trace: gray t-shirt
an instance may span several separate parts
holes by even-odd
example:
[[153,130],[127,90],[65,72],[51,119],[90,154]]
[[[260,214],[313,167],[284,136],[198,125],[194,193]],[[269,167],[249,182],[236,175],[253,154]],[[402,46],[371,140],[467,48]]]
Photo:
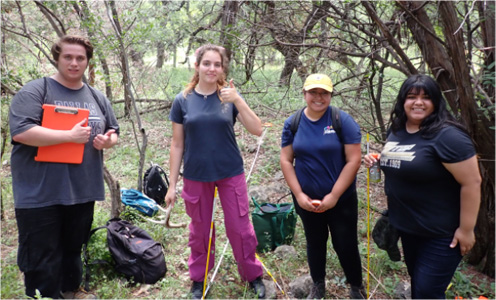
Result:
[[201,95],[193,91],[184,98],[182,92],[177,95],[173,103],[170,115],[170,120],[183,125],[184,133],[184,169],[183,174],[186,179],[204,182],[210,182],[243,174],[243,161],[235,138],[234,125],[238,111],[233,103],[221,103],[217,93],[206,96]]
[[12,179],[15,208],[34,208],[58,205],[70,205],[102,200],[105,200],[103,173],[103,152],[95,149],[93,145],[93,138],[98,134],[102,134],[110,129],[114,129],[119,133],[119,127],[110,103],[102,93],[93,89],[98,98],[105,113],[102,112],[88,85],[76,90],[67,88],[51,78],[47,78],[47,89],[45,101],[43,99],[44,89],[44,79],[34,80],[26,84],[13,98],[9,112],[9,120],[11,137],[23,132],[37,125],[41,125],[42,111],[42,104],[52,104],[89,109],[90,113],[88,125],[92,128],[90,140],[85,144],[82,164],[73,164],[42,162],[34,161],[38,148],[14,142],[11,157],[11,165]]

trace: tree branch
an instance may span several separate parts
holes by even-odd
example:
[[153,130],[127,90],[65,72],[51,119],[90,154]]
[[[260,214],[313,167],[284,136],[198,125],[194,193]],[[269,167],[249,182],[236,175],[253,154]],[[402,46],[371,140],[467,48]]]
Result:
[[[43,14],[48,20],[52,27],[56,32],[58,37],[61,37],[66,34],[66,31],[63,25],[63,24],[57,16],[50,10],[44,5],[40,2],[42,1],[34,0],[35,3]],[[55,24],[54,19],[57,21],[60,26],[60,28]]]
[[[387,27],[378,16],[375,11],[372,5],[369,1],[361,1],[362,4],[366,9],[368,13],[372,20],[376,23],[388,42],[397,53],[402,60],[397,63],[404,63],[410,74],[417,74],[418,72],[416,68],[415,68],[406,54],[400,46],[395,38],[391,34]],[[392,51],[391,54],[396,55]]]

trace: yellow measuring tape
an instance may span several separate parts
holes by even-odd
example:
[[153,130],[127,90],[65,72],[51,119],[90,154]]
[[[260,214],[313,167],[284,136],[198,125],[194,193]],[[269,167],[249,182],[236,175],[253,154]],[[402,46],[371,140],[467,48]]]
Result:
[[212,212],[211,227],[210,226],[209,240],[207,258],[205,273],[204,280],[204,284],[203,288],[202,299],[204,299],[206,295],[205,294],[207,280],[208,272],[209,261],[211,248],[212,237],[213,233],[214,217],[216,204],[217,196],[217,187],[215,187],[214,195],[214,199]]
[[[367,299],[369,298],[370,278],[370,168],[368,168],[367,171],[367,280],[366,278],[367,286]],[[369,135],[368,131],[366,135],[367,149],[367,155],[369,152]]]
[[[367,299],[369,298],[370,282],[370,168],[368,168],[367,171]],[[369,154],[369,134],[367,131],[367,154]]]
[[267,273],[272,279],[276,285],[277,286],[284,296],[286,296],[284,291],[281,287],[277,282],[276,280],[260,258],[257,253],[255,253],[256,257],[261,263],[263,267]]

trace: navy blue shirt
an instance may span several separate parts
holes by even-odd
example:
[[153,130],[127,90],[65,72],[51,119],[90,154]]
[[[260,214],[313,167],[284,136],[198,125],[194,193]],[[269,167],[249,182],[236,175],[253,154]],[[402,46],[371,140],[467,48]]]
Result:
[[[316,121],[312,121],[302,112],[300,124],[294,137],[289,127],[294,114],[285,121],[282,136],[281,147],[285,147],[292,144],[295,157],[295,172],[303,192],[313,199],[322,199],[326,194],[330,193],[342,170],[346,162],[344,154],[344,149],[337,135],[332,126],[331,113],[331,108],[329,107],[322,117]],[[350,115],[345,112],[341,111],[340,115],[342,123],[343,144],[356,144],[361,142],[361,135],[360,128]],[[355,182],[341,195],[348,196],[355,188]]]
[[472,142],[468,136],[456,127],[450,126],[443,129],[432,139],[424,139],[419,132],[411,134],[403,130],[388,136],[387,142],[381,154],[381,168],[385,175],[385,191],[388,198],[389,219],[393,226],[408,233],[428,237],[452,237],[460,222],[460,185],[442,163],[457,163],[473,157],[476,153]]
[[239,175],[244,171],[242,158],[235,138],[234,127],[238,111],[233,103],[221,103],[216,92],[206,97],[193,91],[185,98],[180,92],[176,97],[173,103],[169,119],[174,122],[183,125],[184,135],[184,165],[183,176],[187,179],[195,181],[210,182]]

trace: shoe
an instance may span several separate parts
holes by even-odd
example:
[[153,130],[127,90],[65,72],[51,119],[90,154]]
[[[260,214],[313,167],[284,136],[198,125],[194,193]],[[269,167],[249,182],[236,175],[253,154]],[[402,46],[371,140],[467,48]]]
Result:
[[363,286],[359,286],[361,287],[351,285],[350,290],[350,299],[366,299],[366,294],[365,290]]
[[311,290],[307,298],[308,299],[321,299],[325,298],[325,281],[321,281],[317,282],[314,282]]
[[258,299],[265,299],[265,286],[262,280],[262,278],[261,276],[250,282],[250,285],[253,289],[255,293],[258,297]]
[[62,298],[65,299],[98,299],[95,294],[90,293],[81,288],[80,289],[73,291],[60,292]]
[[191,290],[192,298],[193,299],[201,299],[203,295],[203,289],[204,283],[203,281],[199,282],[193,281]]

